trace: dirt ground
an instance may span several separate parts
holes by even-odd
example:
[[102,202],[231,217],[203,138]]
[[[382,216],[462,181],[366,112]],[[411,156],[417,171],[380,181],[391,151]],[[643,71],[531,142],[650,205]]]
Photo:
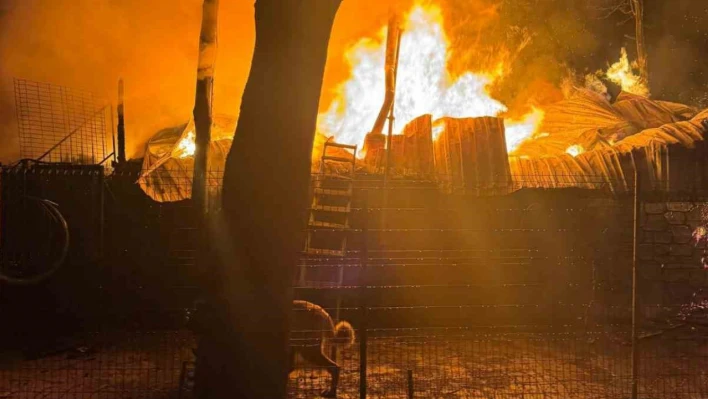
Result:
[[[606,336],[594,337],[558,334],[554,335],[468,338],[443,337],[405,338],[384,337],[372,339],[369,348],[369,366],[367,371],[368,397],[408,399],[409,369],[412,374],[413,398],[458,398],[481,399],[515,398],[524,399],[588,399],[629,398],[631,393],[631,347],[624,342]],[[640,397],[645,399],[674,398],[689,399],[708,398],[708,352],[702,351],[703,346],[695,340],[679,340],[674,337],[642,342],[642,356],[640,360],[641,379],[639,386]],[[342,351],[339,358],[343,367],[339,392],[339,398],[353,399],[359,397],[359,353],[355,348]],[[291,398],[311,398],[327,386],[329,379],[327,374],[313,370],[297,371],[290,385]]]
[[22,360],[17,356],[6,356],[0,364],[0,399],[27,399],[31,398],[66,399],[74,398],[109,399],[167,399],[183,397],[179,393],[180,381],[183,365],[192,360],[193,338],[187,332],[156,332],[154,333],[102,334],[78,340],[70,350],[36,360]]
[[[631,392],[631,349],[625,342],[605,336],[569,335],[500,335],[480,337],[428,336],[386,336],[370,337],[368,352],[368,398],[408,398],[409,370],[415,398],[456,398],[583,399],[628,398]],[[160,332],[159,333],[99,335],[85,341],[86,345],[37,360],[23,360],[6,354],[0,363],[0,399],[50,398],[143,399],[191,398],[192,338],[187,332]],[[695,399],[708,397],[708,352],[703,341],[672,336],[660,337],[642,342],[640,393],[642,399]],[[338,351],[338,357],[342,370],[338,398],[347,399],[359,398],[359,357],[358,344]],[[314,398],[329,385],[329,376],[324,370],[300,369],[291,375],[289,389],[291,399]]]

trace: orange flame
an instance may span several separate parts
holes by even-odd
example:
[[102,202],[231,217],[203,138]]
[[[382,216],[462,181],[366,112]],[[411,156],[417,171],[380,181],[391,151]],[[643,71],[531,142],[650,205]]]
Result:
[[622,90],[629,93],[646,97],[649,95],[649,90],[645,83],[640,76],[636,75],[633,70],[634,63],[630,64],[626,49],[622,47],[620,60],[609,67],[608,71],[606,73],[607,77],[613,82],[621,86]]
[[566,149],[566,153],[572,156],[572,157],[576,157],[581,154],[585,152],[585,149],[580,145],[572,145]]
[[[416,5],[405,18],[404,31],[402,36],[397,81],[395,111],[395,133],[399,133],[412,119],[425,114],[432,114],[434,119],[445,117],[469,117],[496,116],[507,111],[507,107],[489,95],[487,88],[505,73],[503,63],[496,64],[489,72],[467,72],[454,79],[446,68],[451,55],[450,43],[443,29],[443,16],[439,7],[432,5]],[[362,145],[366,135],[372,127],[384,101],[385,89],[384,75],[386,31],[383,27],[376,39],[362,39],[345,54],[352,68],[350,79],[338,87],[335,99],[327,111],[318,116],[318,131],[328,136],[334,136],[337,142]],[[508,148],[513,149],[523,140],[532,136],[542,117],[542,112],[535,110],[518,122],[509,122],[511,134],[507,134]],[[434,132],[434,139],[441,132]]]
[[193,131],[189,131],[186,136],[181,139],[177,145],[175,149],[176,155],[178,158],[182,159],[194,156],[196,148],[195,135]]
[[532,111],[519,120],[505,120],[506,139],[507,145],[507,150],[511,155],[516,150],[521,143],[529,139],[537,137],[541,137],[548,134],[542,133],[537,133],[538,128],[541,124],[545,115],[544,111],[535,107],[532,107]]

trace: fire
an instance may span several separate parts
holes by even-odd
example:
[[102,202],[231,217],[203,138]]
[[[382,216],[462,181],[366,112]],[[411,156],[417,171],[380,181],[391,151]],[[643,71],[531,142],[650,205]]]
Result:
[[566,153],[574,157],[576,157],[581,154],[585,152],[585,149],[580,145],[575,144],[577,145],[572,145],[566,149]]
[[[489,95],[487,87],[505,74],[503,62],[495,65],[485,72],[467,72],[454,79],[446,68],[451,55],[450,43],[444,31],[442,13],[439,7],[432,5],[416,5],[405,18],[404,31],[402,36],[396,92],[394,133],[399,133],[412,119],[425,114],[432,114],[434,120],[443,117],[469,117],[496,116],[507,111],[507,107]],[[326,112],[319,115],[318,128],[320,133],[334,136],[337,142],[362,145],[366,135],[372,127],[384,101],[385,89],[384,76],[386,32],[385,28],[380,31],[377,39],[362,39],[347,52],[346,57],[352,68],[350,79],[337,88],[337,97]],[[520,121],[507,123],[510,130],[507,134],[508,147],[512,150],[523,140],[532,137],[543,116],[541,111],[535,110]],[[434,131],[434,137],[440,134]]]
[[182,159],[194,156],[196,148],[195,135],[193,131],[189,131],[186,136],[181,139],[177,146],[175,150],[178,158]]
[[537,131],[543,120],[545,115],[544,111],[535,107],[532,107],[532,111],[520,120],[505,120],[505,124],[507,148],[508,153],[512,154],[521,143],[528,139],[536,137],[542,137],[548,135],[547,133],[538,133]]
[[637,95],[648,97],[649,95],[649,90],[645,83],[640,76],[636,75],[633,70],[634,63],[630,64],[626,49],[622,47],[620,60],[611,66],[606,73],[607,77],[613,82],[621,86],[623,91]]

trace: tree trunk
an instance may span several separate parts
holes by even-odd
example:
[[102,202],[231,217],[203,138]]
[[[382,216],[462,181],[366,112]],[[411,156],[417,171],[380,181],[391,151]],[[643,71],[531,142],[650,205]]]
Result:
[[631,0],[632,9],[635,19],[635,32],[637,51],[637,61],[641,78],[647,87],[647,90],[649,87],[649,76],[647,54],[646,54],[644,34],[644,27],[643,23],[644,19],[644,4],[643,0]]
[[196,389],[199,398],[285,398],[289,368],[287,351],[289,322],[292,305],[292,281],[306,215],[312,147],[329,37],[340,0],[256,0],[256,42],[250,75],[244,92],[239,121],[225,168],[220,240],[216,242],[219,258],[216,283],[210,303],[210,317],[200,341],[197,370],[199,375],[200,361],[206,368],[206,381],[198,379]]

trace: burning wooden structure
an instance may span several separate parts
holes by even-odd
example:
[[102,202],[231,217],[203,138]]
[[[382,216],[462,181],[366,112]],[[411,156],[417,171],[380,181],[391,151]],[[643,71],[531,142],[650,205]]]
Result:
[[459,188],[478,195],[485,194],[505,194],[511,182],[505,138],[505,129],[502,119],[490,117],[461,119],[445,118],[436,123],[436,129],[440,130],[439,136],[435,142],[434,149],[436,171],[448,190]]
[[[632,189],[634,169],[638,168],[652,188],[659,191],[692,191],[705,184],[708,166],[705,140],[708,123],[708,111],[699,112],[685,105],[660,101],[623,93],[612,103],[594,92],[584,89],[578,91],[570,98],[547,108],[541,129],[544,133],[524,141],[511,154],[507,150],[504,120],[492,117],[432,119],[431,115],[420,116],[408,124],[400,135],[393,135],[391,142],[391,178],[435,180],[445,192],[463,192],[476,195],[499,195],[523,188],[571,188],[603,189],[615,193],[627,192]],[[192,161],[189,142],[194,125],[190,124],[161,132],[148,143],[140,185],[149,196],[161,202],[183,200],[190,197]],[[210,158],[210,195],[218,195],[220,183],[219,174],[229,148],[235,119],[222,116],[216,118]],[[381,173],[386,163],[386,136],[382,134],[368,134],[360,157],[357,163],[357,171],[372,174]],[[335,164],[323,169],[328,173],[351,173],[349,168],[337,169]],[[352,155],[345,149],[336,147],[334,156],[348,158]],[[313,170],[318,170],[321,160],[313,158]],[[324,146],[325,139],[316,141],[316,146]]]
[[[486,88],[504,74],[503,70],[472,72],[453,79],[445,68],[449,39],[443,34],[442,18],[433,8],[415,7],[406,19],[395,15],[390,18],[386,37],[376,49],[362,50],[360,62],[352,67],[352,96],[342,96],[344,114],[352,113],[351,119],[340,116],[338,106],[318,116],[326,123],[316,129],[312,161],[312,172],[350,175],[350,168],[324,163],[325,142],[360,147],[356,171],[382,176],[385,185],[394,179],[437,181],[444,192],[463,192],[475,195],[502,195],[521,188],[550,188],[573,187],[608,190],[615,193],[629,190],[636,169],[658,190],[690,190],[703,183],[705,124],[708,115],[685,105],[650,99],[643,95],[649,92],[634,85],[621,84],[623,91],[613,103],[600,79],[565,91],[565,99],[536,108],[525,116],[531,123],[503,119],[508,108],[489,94]],[[194,129],[188,125],[169,133],[161,133],[148,143],[144,165],[144,173],[139,182],[148,195],[159,201],[182,200],[191,197],[192,170],[195,144]],[[208,169],[223,169],[236,121],[215,133],[210,146],[212,153]],[[607,79],[634,77],[626,53],[606,74]],[[411,47],[414,38],[422,35],[429,41],[430,49]],[[331,156],[349,159],[353,151],[339,146]],[[209,177],[212,195],[218,194],[219,179]],[[361,89],[374,91],[381,97],[365,98]],[[394,135],[394,121],[403,121],[404,128]],[[281,143],[270,143],[271,150]]]
[[[195,143],[195,130],[194,121],[190,120],[187,124],[162,130],[148,141],[140,177],[138,183],[145,193],[153,199],[159,202],[172,202],[181,201],[191,198],[193,178]],[[206,181],[209,203],[216,204],[215,200],[219,196],[225,161],[231,145],[236,122],[235,118],[217,114],[213,119]]]
[[[362,126],[361,111],[350,103],[355,118],[345,121],[331,111],[319,116],[336,122],[318,126],[314,144],[312,171],[350,175],[350,168],[324,164],[323,148],[327,142],[361,147],[356,169],[367,174],[381,175],[385,185],[393,179],[437,181],[444,192],[463,192],[475,195],[501,195],[522,188],[551,188],[574,187],[609,190],[614,193],[628,191],[635,170],[639,170],[656,190],[691,190],[704,183],[706,115],[686,105],[650,99],[634,86],[622,84],[623,90],[613,103],[599,79],[565,92],[565,99],[534,110],[525,117],[538,116],[532,123],[526,123],[520,131],[514,121],[503,119],[506,106],[490,96],[485,89],[503,72],[470,74],[456,82],[444,73],[444,63],[429,62],[415,63],[423,56],[404,44],[416,35],[425,35],[434,45],[427,56],[447,57],[447,39],[433,28],[442,22],[431,9],[417,8],[411,12],[418,21],[405,23],[399,15],[390,17],[387,36],[376,51],[366,53],[366,65],[373,63],[377,68],[353,66],[354,92],[359,94],[363,85],[381,95],[372,105],[382,104],[380,109],[365,109],[373,124]],[[151,197],[159,201],[183,200],[190,197],[190,188],[179,184],[162,184],[177,181],[191,181],[192,154],[184,151],[195,146],[192,126],[180,129],[180,135],[162,133],[149,142],[140,184]],[[209,169],[221,169],[235,129],[230,125],[212,139],[213,154]],[[622,60],[611,67],[605,75],[612,81],[615,74],[633,75],[624,51]],[[349,159],[353,154],[341,146],[333,156]],[[406,126],[394,135],[393,123],[403,119]],[[410,115],[411,109],[430,113],[422,115]],[[403,116],[393,114],[396,101],[400,103],[398,108]],[[181,187],[174,192],[160,190],[164,187]],[[399,66],[406,71],[398,82]],[[218,177],[209,186],[218,187]],[[346,98],[356,103],[360,98]]]
[[[546,137],[525,141],[516,152],[521,154],[510,157],[510,164],[516,187],[560,188],[565,187],[577,187],[608,190],[614,193],[630,191],[633,186],[634,171],[638,170],[650,186],[656,191],[694,191],[705,184],[706,158],[705,140],[708,124],[708,112],[698,113],[689,107],[679,104],[657,101],[624,93],[612,104],[589,91],[581,91],[574,97],[550,109],[543,126],[549,133]],[[597,111],[588,115],[583,110]]]

